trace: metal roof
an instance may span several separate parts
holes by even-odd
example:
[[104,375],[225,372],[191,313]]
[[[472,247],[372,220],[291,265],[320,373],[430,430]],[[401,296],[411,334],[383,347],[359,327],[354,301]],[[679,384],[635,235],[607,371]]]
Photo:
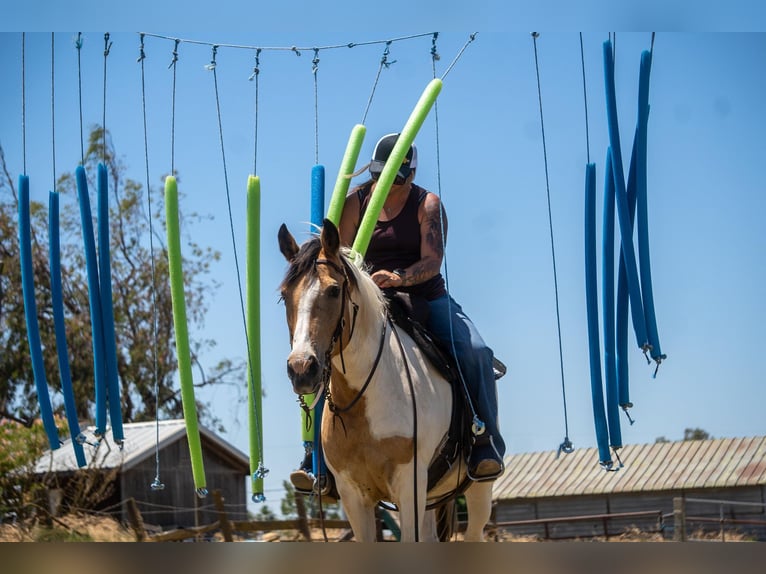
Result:
[[[95,438],[95,427],[89,427],[83,432],[89,442],[83,445],[88,466],[105,469],[119,467],[127,470],[150,457],[154,457],[157,448],[162,449],[176,441],[186,437],[186,427],[183,419],[156,422],[128,423],[123,425],[125,439],[122,449],[115,443],[109,430],[99,443]],[[38,461],[35,469],[37,473],[74,471],[78,468],[71,440],[67,439],[57,450],[47,450]],[[233,462],[235,466],[242,466],[246,475],[249,471],[249,457],[204,426],[199,425],[200,436],[203,446],[206,442]]]
[[599,464],[598,450],[594,448],[579,449],[569,454],[557,455],[557,451],[516,454],[505,457],[506,472],[493,484],[493,500],[639,492],[723,488],[766,485],[766,437],[697,440],[625,446],[617,451],[624,466],[615,472],[607,472]]

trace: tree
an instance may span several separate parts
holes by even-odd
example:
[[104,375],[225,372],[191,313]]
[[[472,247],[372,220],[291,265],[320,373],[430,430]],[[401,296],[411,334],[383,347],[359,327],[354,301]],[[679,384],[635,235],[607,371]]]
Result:
[[[707,440],[713,438],[708,432],[700,428],[685,428],[683,441],[700,440]],[[667,443],[671,441],[664,436],[660,436],[655,439],[655,443]]]
[[[99,161],[108,167],[110,202],[110,250],[117,361],[123,418],[125,422],[152,420],[157,416],[175,418],[183,416],[180,390],[176,380],[177,365],[168,274],[168,260],[163,238],[164,210],[159,192],[152,195],[154,212],[149,218],[143,184],[126,177],[127,168],[116,154],[108,133],[99,128],[92,128],[83,165],[90,178],[95,176]],[[21,285],[17,223],[18,195],[0,144],[0,368],[0,416],[31,426],[39,413],[27,339]],[[62,205],[60,213],[62,278],[69,360],[79,420],[93,420],[94,407],[94,370],[86,267],[74,174],[65,172],[56,182]],[[47,378],[56,413],[63,413],[63,403],[56,394],[60,387],[50,291],[50,274],[47,256],[48,239],[47,206],[35,202],[30,206],[37,307]],[[211,265],[220,258],[218,252],[200,245],[187,236],[183,261],[187,315],[191,335],[203,322],[207,309],[206,299],[219,285],[210,277]],[[192,359],[198,370],[194,386],[201,387],[217,384],[233,384],[242,389],[245,361],[225,358],[210,368],[203,367],[198,358],[216,343],[206,339],[191,339]],[[222,424],[206,404],[198,402],[198,415],[203,423],[222,431]],[[185,214],[182,229],[200,218],[195,214]],[[89,190],[95,191],[95,182],[89,180]]]
[[697,440],[707,440],[713,438],[708,432],[700,428],[686,428],[684,431],[684,441]]

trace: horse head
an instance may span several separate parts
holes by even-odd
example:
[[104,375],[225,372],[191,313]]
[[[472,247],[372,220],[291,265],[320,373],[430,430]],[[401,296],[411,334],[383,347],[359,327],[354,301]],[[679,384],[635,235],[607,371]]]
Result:
[[300,247],[284,224],[279,229],[278,236],[280,251],[289,263],[289,268],[280,287],[281,296],[285,303],[291,346],[291,351],[287,360],[287,373],[296,394],[306,394],[320,391],[329,378],[330,360],[336,343],[342,335],[349,282],[354,276],[348,272],[348,263],[342,256],[340,250],[340,238],[336,226],[325,218],[319,238],[313,238]]

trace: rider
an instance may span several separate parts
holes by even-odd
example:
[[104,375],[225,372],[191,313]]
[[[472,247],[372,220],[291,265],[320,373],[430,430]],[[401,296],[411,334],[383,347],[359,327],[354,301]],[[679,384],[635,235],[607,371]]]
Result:
[[[503,473],[505,444],[498,427],[498,412],[493,351],[486,345],[474,324],[455,300],[447,293],[444,280],[440,272],[446,240],[447,224],[446,212],[437,196],[413,183],[417,165],[417,149],[413,143],[408,151],[382,208],[365,254],[365,262],[370,268],[371,277],[380,289],[391,289],[422,297],[427,301],[428,315],[426,326],[432,335],[447,349],[451,349],[463,377],[476,415],[484,425],[484,432],[476,435],[469,459],[468,476],[475,480],[493,479]],[[346,246],[352,245],[378,178],[400,134],[393,133],[382,137],[376,144],[369,167],[371,179],[350,191],[346,198],[339,226],[341,241]],[[299,470],[290,474],[294,484],[306,485],[312,468],[304,463]]]

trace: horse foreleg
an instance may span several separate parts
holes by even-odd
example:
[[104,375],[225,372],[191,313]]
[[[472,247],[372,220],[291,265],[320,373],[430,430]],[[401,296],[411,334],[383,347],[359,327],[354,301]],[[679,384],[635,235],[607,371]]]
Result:
[[375,517],[375,505],[355,493],[341,491],[341,502],[346,515],[353,531],[356,542],[375,542],[377,537]]
[[429,541],[430,542],[437,541],[436,526],[433,512],[426,512],[426,485],[424,480],[418,487],[418,495],[416,503],[411,484],[412,476],[404,478],[410,482],[400,489],[402,495],[397,502],[400,518],[401,542]]
[[490,518],[491,514],[492,503],[491,499],[493,481],[487,481],[485,482],[477,482],[471,485],[465,493],[468,521],[464,538],[465,542],[479,542],[484,541],[484,529]]

